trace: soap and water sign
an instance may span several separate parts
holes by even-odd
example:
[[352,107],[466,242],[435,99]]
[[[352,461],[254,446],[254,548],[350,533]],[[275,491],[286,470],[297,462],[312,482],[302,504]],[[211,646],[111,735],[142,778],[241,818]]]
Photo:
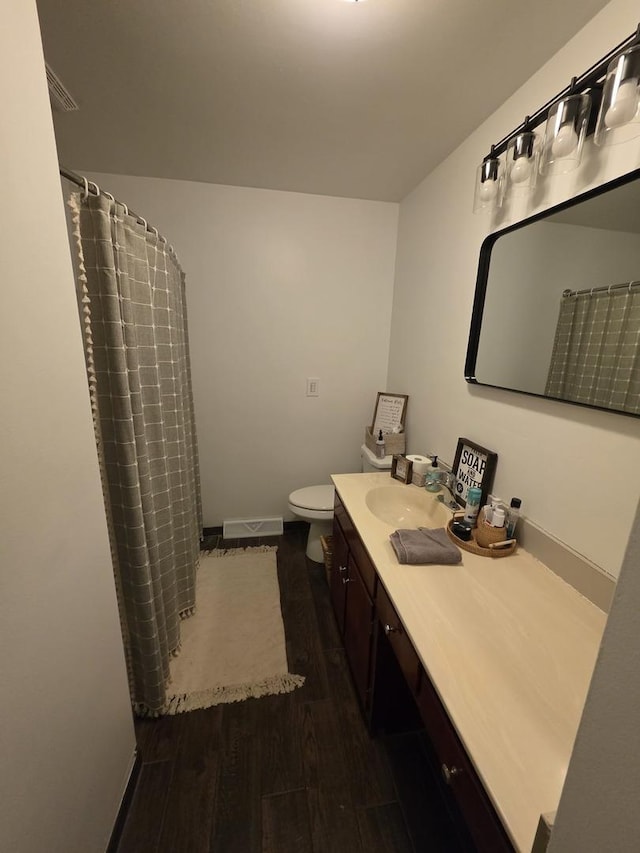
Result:
[[463,445],[456,473],[456,490],[460,498],[466,501],[466,496],[469,488],[474,487],[482,489],[482,484],[487,462],[487,456],[466,445]]

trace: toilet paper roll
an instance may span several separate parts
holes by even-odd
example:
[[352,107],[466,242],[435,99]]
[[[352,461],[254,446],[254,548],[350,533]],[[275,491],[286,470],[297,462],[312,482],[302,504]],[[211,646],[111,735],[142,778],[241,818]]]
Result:
[[431,458],[417,454],[409,454],[406,458],[412,462],[412,472],[418,474],[425,474],[430,466],[431,468]]

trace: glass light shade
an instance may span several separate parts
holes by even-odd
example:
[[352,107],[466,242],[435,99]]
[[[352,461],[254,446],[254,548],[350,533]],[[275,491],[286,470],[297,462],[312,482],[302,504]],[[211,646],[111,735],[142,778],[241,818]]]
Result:
[[602,99],[595,131],[594,140],[597,145],[604,145],[626,141],[640,135],[640,44],[629,49],[611,62],[607,68]]
[[540,163],[541,174],[559,174],[569,172],[577,168],[581,162],[582,151],[591,105],[591,98],[588,93],[567,95],[550,109],[547,119]]
[[473,212],[490,211],[500,206],[502,202],[503,188],[502,164],[497,157],[487,157],[477,168],[474,198]]
[[536,134],[530,131],[524,131],[509,141],[506,154],[505,171],[506,192],[528,192],[535,186],[538,168],[539,149]]

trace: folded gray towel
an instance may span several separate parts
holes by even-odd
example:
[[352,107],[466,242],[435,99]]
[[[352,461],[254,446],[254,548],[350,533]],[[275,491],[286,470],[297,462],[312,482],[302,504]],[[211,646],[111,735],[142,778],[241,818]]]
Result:
[[390,535],[390,540],[400,564],[432,564],[453,565],[461,562],[461,554],[459,549],[450,541],[444,528],[433,529],[423,528],[398,530]]

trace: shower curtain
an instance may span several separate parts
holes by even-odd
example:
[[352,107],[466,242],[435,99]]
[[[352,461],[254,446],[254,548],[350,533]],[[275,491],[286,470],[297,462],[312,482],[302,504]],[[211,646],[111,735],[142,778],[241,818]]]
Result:
[[640,282],[581,291],[566,291],[562,296],[545,395],[640,415]]
[[135,713],[157,715],[164,709],[170,658],[180,650],[180,619],[192,613],[195,603],[195,579],[202,526],[199,479],[188,342],[184,273],[167,243],[107,194],[73,193],[69,199],[75,243],[78,292],[90,392],[132,700]]

